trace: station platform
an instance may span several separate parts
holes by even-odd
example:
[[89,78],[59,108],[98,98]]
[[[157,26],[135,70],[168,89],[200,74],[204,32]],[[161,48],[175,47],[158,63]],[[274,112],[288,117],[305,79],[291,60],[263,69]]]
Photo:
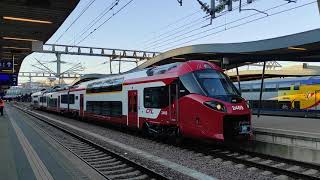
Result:
[[280,131],[288,133],[292,132],[296,135],[299,134],[307,136],[315,137],[319,137],[320,139],[320,119],[311,118],[293,117],[270,116],[260,116],[259,118],[255,115],[253,115],[252,118],[253,127],[259,130],[263,129],[267,129],[281,132]]
[[270,143],[286,145],[305,148],[320,150],[320,119],[307,118],[291,117],[269,116],[260,116],[259,119],[256,115],[252,115],[252,123],[256,141],[266,142]]
[[4,116],[0,116],[0,145],[1,149],[0,154],[0,179],[8,179],[12,180],[21,179],[27,179],[29,180],[36,179],[103,179],[97,175],[90,167],[81,161],[69,151],[56,142],[33,124],[30,116],[24,114],[13,107],[9,104],[7,104],[4,111]]

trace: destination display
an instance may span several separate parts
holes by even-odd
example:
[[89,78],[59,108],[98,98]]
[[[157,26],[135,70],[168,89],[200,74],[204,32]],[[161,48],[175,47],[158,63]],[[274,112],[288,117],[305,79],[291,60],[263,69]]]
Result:
[[0,60],[0,71],[3,70],[12,70],[13,68],[13,64],[11,60]]
[[18,78],[17,74],[0,74],[0,85],[6,85],[13,86],[17,86]]

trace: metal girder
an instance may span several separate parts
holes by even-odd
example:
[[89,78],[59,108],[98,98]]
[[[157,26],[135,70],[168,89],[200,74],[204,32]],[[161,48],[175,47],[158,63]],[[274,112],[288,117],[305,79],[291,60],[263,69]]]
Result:
[[[56,77],[56,74],[52,73],[48,73],[36,72],[19,72],[19,77],[30,77],[28,78],[37,77]],[[77,78],[81,76],[80,74],[75,74],[65,73],[60,75],[61,78]]]
[[276,61],[268,61],[266,62],[260,62],[251,64],[248,66],[258,66],[262,67],[265,66],[267,70],[268,69],[274,69],[278,67],[282,67],[281,64],[280,64]]
[[136,50],[115,49],[109,48],[88,47],[82,46],[63,45],[55,44],[44,44],[42,50],[38,49],[33,49],[33,52],[61,54],[76,55],[95,56],[108,57],[113,60],[114,59],[121,59],[123,58],[128,59],[147,60],[152,58],[160,54],[159,52],[155,52]]

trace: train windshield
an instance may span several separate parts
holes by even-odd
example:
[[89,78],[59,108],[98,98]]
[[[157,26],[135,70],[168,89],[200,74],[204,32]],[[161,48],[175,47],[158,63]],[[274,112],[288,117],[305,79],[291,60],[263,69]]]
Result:
[[236,88],[227,76],[221,72],[213,70],[214,69],[207,69],[205,70],[197,71],[194,73],[199,84],[203,90],[209,97],[226,96],[238,96],[240,95],[237,89]]

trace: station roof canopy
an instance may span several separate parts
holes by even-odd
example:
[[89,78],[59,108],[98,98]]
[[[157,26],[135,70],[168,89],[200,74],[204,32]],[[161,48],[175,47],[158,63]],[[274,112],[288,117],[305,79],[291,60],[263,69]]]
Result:
[[15,58],[15,72],[19,72],[22,61],[27,55],[31,53],[31,47],[32,41],[39,41],[46,42],[61,25],[76,6],[80,0],[1,0],[0,3],[1,10],[0,11],[0,60],[11,60],[13,53]]
[[[320,74],[320,66],[317,66],[309,65],[306,63],[302,63],[302,64],[284,67],[276,69],[266,69],[265,72],[264,78],[285,77],[295,77],[314,76],[319,76]],[[261,75],[262,71],[261,69],[240,69],[239,74],[240,80],[243,81],[254,80],[261,79]],[[237,79],[237,74],[235,70],[228,70],[230,71],[226,71],[226,73],[232,80],[236,81]]]
[[218,44],[202,44],[183,47],[164,52],[140,65],[138,68],[144,68],[156,65],[160,65],[178,61],[197,60],[206,60],[216,62],[224,62],[224,68],[228,69],[247,64],[265,61],[286,61],[309,62],[320,62],[320,29],[317,29],[308,31],[286,36],[263,40],[249,42]]

